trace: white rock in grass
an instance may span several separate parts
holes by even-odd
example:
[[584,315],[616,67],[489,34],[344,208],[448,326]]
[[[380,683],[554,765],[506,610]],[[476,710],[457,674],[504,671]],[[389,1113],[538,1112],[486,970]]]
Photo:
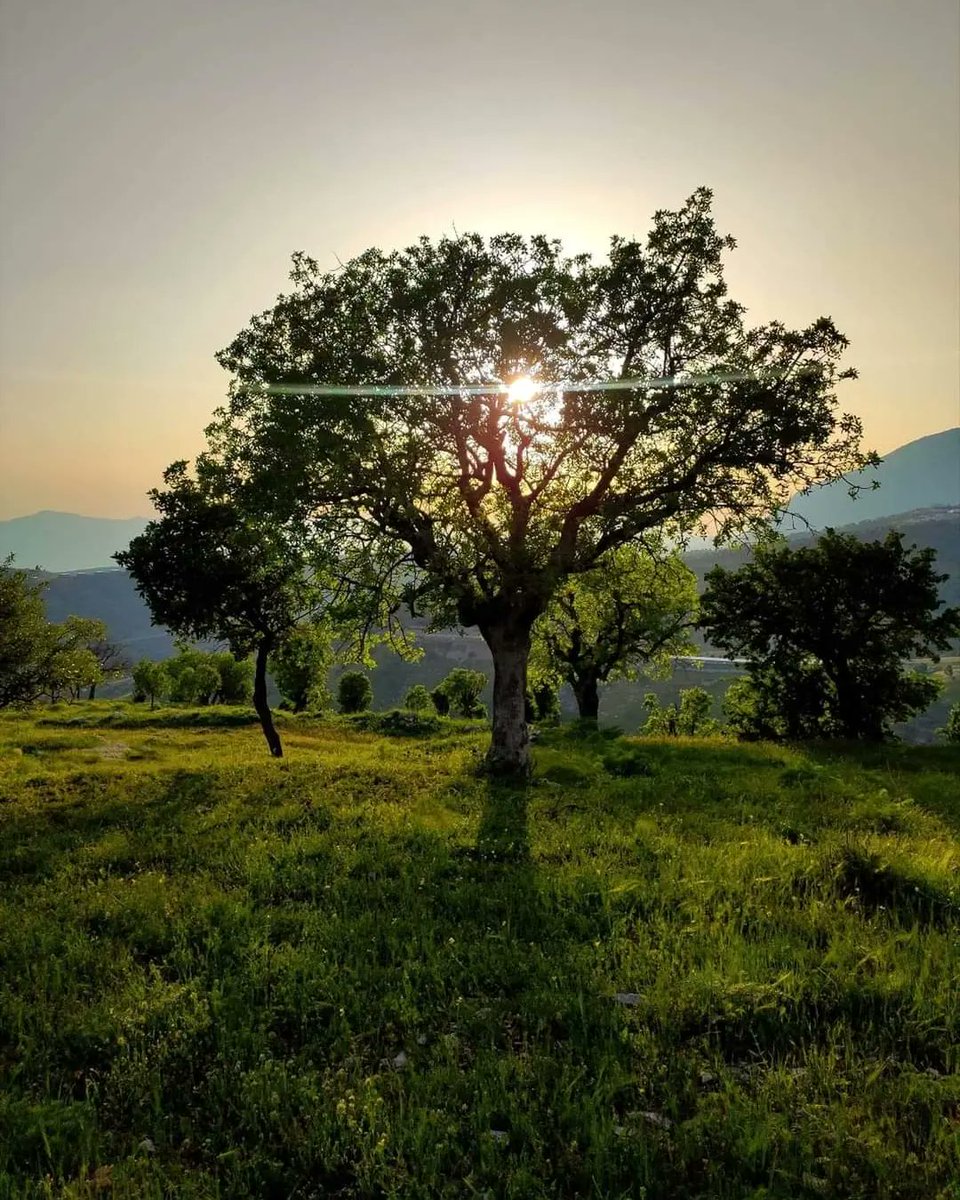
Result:
[[155,1153],[156,1149],[154,1142],[148,1137],[144,1137],[138,1144],[138,1150],[149,1155]]
[[490,1137],[495,1141],[499,1143],[505,1143],[509,1141],[509,1133],[503,1130],[491,1129],[489,1132]]
[[613,997],[616,1003],[625,1006],[635,1006],[640,1003],[641,997],[639,993],[631,992],[618,992]]
[[402,1068],[408,1063],[408,1057],[405,1052],[401,1050],[393,1059],[393,1066],[398,1069]]
[[647,1111],[640,1114],[648,1123],[662,1129],[670,1129],[673,1125],[673,1121],[662,1114],[651,1111]]

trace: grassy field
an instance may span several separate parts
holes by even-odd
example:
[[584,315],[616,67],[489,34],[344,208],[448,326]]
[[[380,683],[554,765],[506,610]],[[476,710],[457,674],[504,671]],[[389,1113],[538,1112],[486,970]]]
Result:
[[540,739],[535,782],[523,792],[489,784],[475,773],[486,734],[450,724],[424,738],[383,736],[340,723],[283,722],[288,758],[271,762],[248,714],[221,710],[192,713],[95,704],[0,719],[0,1197],[575,1197],[919,1197],[960,1198],[960,751],[946,747],[896,747],[832,753],[708,741],[640,742],[556,731]]

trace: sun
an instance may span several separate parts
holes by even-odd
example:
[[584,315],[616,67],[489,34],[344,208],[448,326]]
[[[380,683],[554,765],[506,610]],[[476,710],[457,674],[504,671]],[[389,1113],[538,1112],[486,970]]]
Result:
[[527,376],[520,376],[509,384],[507,391],[508,398],[511,403],[519,405],[531,400],[538,390],[537,384]]

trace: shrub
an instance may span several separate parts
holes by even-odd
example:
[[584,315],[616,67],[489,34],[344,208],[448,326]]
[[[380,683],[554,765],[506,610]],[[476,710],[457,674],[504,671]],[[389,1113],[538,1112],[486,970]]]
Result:
[[424,713],[398,709],[393,709],[383,713],[365,712],[353,716],[351,723],[364,730],[390,736],[411,737],[427,737],[437,732],[443,727],[439,718],[431,713]]
[[170,681],[170,697],[174,702],[205,705],[214,702],[221,685],[221,676],[213,655],[195,648],[181,646],[177,655],[166,661],[165,665]]
[[553,680],[542,679],[529,685],[525,700],[526,716],[527,722],[550,722],[559,720],[560,714],[559,689]]
[[297,627],[270,657],[270,669],[279,690],[294,712],[301,712],[308,708],[320,709],[330,700],[324,684],[332,659],[332,650],[329,632],[320,625],[308,623]]
[[942,736],[950,743],[960,744],[960,702],[956,702],[949,711],[945,725],[936,732]]
[[344,674],[339,680],[337,693],[339,710],[346,714],[363,712],[371,707],[373,698],[373,689],[368,677],[360,671],[351,671]]
[[210,655],[210,659],[218,671],[220,682],[216,699],[223,704],[249,704],[252,699],[254,672],[253,662],[249,657],[240,659],[228,652],[221,652]]
[[434,708],[434,703],[430,693],[426,687],[418,684],[411,687],[407,692],[403,701],[403,708],[413,713],[424,713]]
[[692,736],[709,736],[718,732],[720,727],[710,716],[713,700],[703,688],[680,689],[679,703],[662,706],[654,693],[648,693],[643,700],[649,715],[641,731],[645,735]]
[[487,682],[486,676],[481,672],[471,670],[467,668],[455,668],[434,692],[434,699],[436,703],[436,691],[442,691],[449,703],[449,712],[468,718],[477,718],[485,715],[485,710],[480,702],[479,698]]

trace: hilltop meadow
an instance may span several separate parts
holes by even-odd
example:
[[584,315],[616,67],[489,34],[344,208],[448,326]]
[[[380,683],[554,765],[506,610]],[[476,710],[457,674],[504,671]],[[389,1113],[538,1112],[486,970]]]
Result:
[[532,782],[523,788],[487,780],[477,771],[490,733],[480,722],[371,715],[320,720],[278,715],[288,757],[270,761],[252,711],[162,708],[99,701],[0,715],[0,1197],[85,1197],[649,1197],[920,1197],[943,1200],[959,1197],[960,1073],[960,747],[788,747],[710,739],[638,739],[561,727],[540,733]]

